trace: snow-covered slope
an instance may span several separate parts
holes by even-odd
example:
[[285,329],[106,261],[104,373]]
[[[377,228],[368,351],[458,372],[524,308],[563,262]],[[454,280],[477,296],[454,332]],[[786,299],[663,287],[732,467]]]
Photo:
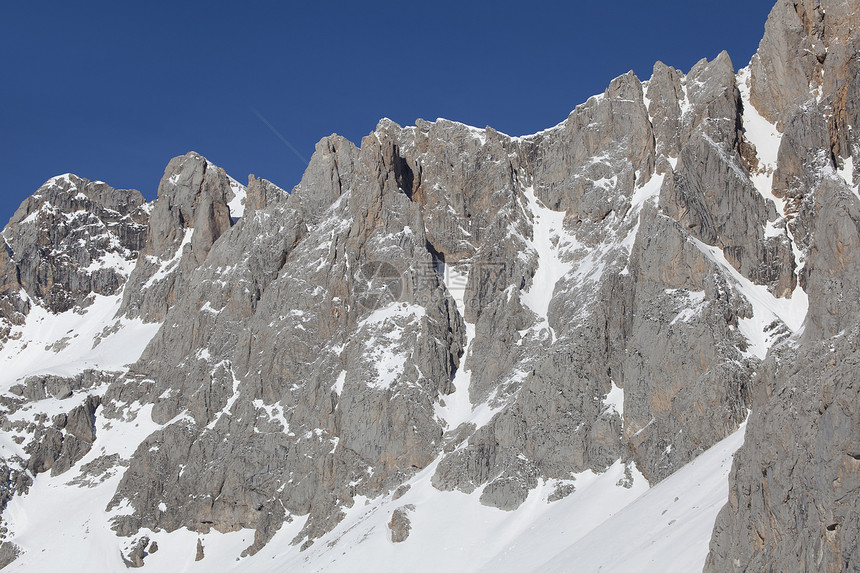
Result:
[[8,341],[0,354],[0,391],[8,391],[10,386],[28,376],[44,375],[73,376],[88,369],[118,372],[137,361],[143,350],[160,326],[156,323],[146,324],[139,320],[116,316],[122,299],[121,295],[108,296],[94,295],[94,302],[86,309],[72,310],[58,314],[51,313],[40,306],[34,306],[23,325],[13,328]]
[[[589,473],[571,479],[576,491],[562,500],[546,501],[557,484],[543,483],[516,512],[500,512],[479,504],[479,491],[470,495],[438,492],[429,483],[432,467],[410,482],[411,489],[398,500],[358,501],[341,524],[315,547],[302,554],[265,549],[279,563],[261,570],[249,565],[238,570],[274,572],[290,566],[300,570],[329,571],[401,571],[405,568],[428,572],[444,570],[502,572],[544,571],[563,572],[597,571],[606,572],[682,572],[699,570],[704,563],[713,522],[728,496],[728,478],[732,455],[743,442],[743,427],[666,480],[653,488],[635,471],[630,489],[618,485],[625,480],[624,467],[619,463],[600,475]],[[392,509],[413,504],[411,536],[404,542],[394,545],[386,534]]]
[[[143,531],[159,548],[145,560],[147,569],[157,571],[274,573],[280,571],[402,571],[431,572],[443,570],[502,572],[542,571],[563,572],[682,572],[699,570],[705,560],[713,522],[728,496],[727,481],[732,455],[743,442],[743,427],[660,484],[650,489],[639,473],[634,471],[632,487],[621,487],[626,475],[620,463],[599,476],[589,472],[570,480],[576,491],[560,501],[546,501],[556,484],[544,483],[517,512],[503,512],[478,503],[479,492],[471,495],[438,491],[429,484],[435,465],[410,480],[408,491],[396,501],[391,495],[373,500],[358,498],[338,527],[305,552],[290,543],[303,524],[301,519],[286,525],[262,551],[253,557],[239,557],[253,538],[253,531],[199,534],[185,530],[170,533]],[[28,496],[14,499],[7,509],[7,520],[25,554],[9,566],[10,571],[57,570],[69,563],[87,563],[90,571],[115,571],[124,567],[121,554],[127,553],[131,540],[117,537],[110,529],[110,518],[123,510],[104,512],[119,479],[121,468],[111,468],[83,477],[76,472],[38,480]],[[149,421],[146,408],[128,421],[99,427],[101,447],[79,463],[83,467],[112,453],[125,457],[156,426]],[[404,543],[392,543],[388,526],[392,509],[413,504],[411,534]],[[206,560],[194,562],[196,540],[201,539]]]
[[701,570],[708,552],[708,544],[717,514],[728,499],[728,477],[732,464],[732,456],[743,443],[745,423],[733,434],[711,448],[677,472],[648,491],[549,559],[532,569],[536,571],[561,572],[594,571],[623,573],[628,572],[681,573]]

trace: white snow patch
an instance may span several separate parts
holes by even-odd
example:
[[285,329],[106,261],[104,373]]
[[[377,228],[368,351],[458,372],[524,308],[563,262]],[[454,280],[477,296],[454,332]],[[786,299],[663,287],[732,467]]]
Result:
[[642,82],[642,101],[649,118],[649,122],[653,124],[653,120],[650,111],[650,105],[651,101],[647,94],[650,84],[650,80],[645,80],[647,81]]
[[[716,516],[728,498],[728,477],[734,452],[743,444],[744,425],[734,433],[652,489],[638,471],[632,469],[633,485],[629,490],[617,485],[624,476],[624,467],[619,461],[602,474],[584,472],[562,482],[575,484],[575,491],[557,502],[546,502],[560,480],[542,480],[518,509],[509,513],[484,506],[479,501],[481,487],[471,494],[438,491],[429,483],[439,461],[417,474],[409,483],[411,487],[399,500],[386,496],[375,499],[357,498],[340,524],[303,553],[289,543],[288,536],[280,534],[260,552],[257,573],[296,569],[332,572],[373,570],[382,573],[402,570],[405,564],[415,573],[443,571],[481,571],[496,573],[538,571],[551,573],[571,570],[613,572],[643,571],[680,572],[702,570]],[[407,504],[416,506],[410,514],[411,533],[403,543],[391,543],[388,525],[393,510]]]
[[246,188],[233,178],[228,176],[229,183],[234,195],[233,199],[227,204],[229,209],[231,218],[236,219],[243,217],[244,214],[247,192]]
[[[10,532],[8,539],[23,549],[23,554],[6,568],[7,571],[52,571],[67,568],[70,563],[86,564],[88,570],[101,572],[125,570],[119,553],[128,547],[129,538],[118,537],[111,527],[111,519],[115,516],[130,513],[131,508],[126,501],[109,512],[104,510],[113,496],[124,472],[123,466],[110,468],[102,475],[89,478],[89,485],[76,486],[68,483],[79,476],[81,467],[101,456],[117,454],[126,460],[145,438],[161,427],[151,421],[151,405],[130,413],[126,420],[96,418],[96,433],[98,440],[90,452],[69,472],[53,477],[46,473],[37,476],[27,495],[13,497],[4,513]],[[156,537],[161,548],[163,539],[179,539],[162,534]],[[194,559],[193,545],[189,544],[187,550]]]
[[202,313],[207,313],[215,315],[219,314],[220,310],[216,309],[212,306],[210,301],[206,301],[198,311]]
[[475,138],[479,140],[482,146],[486,143],[486,130],[471,126],[467,126],[469,129],[471,135]]
[[650,200],[658,199],[665,174],[654,175],[643,185],[635,190],[631,200],[631,213],[635,213],[640,210],[643,205]]
[[88,266],[84,270],[90,274],[99,270],[107,268],[113,269],[123,276],[128,278],[136,264],[136,258],[129,258],[116,251],[107,251],[102,257],[92,260]]
[[763,198],[774,203],[781,216],[785,214],[785,201],[772,194],[772,180],[777,161],[778,151],[781,143],[782,135],[777,129],[775,125],[767,121],[755,108],[750,101],[750,69],[748,65],[737,73],[737,83],[743,105],[742,123],[746,138],[755,146],[759,164],[757,170],[751,174],[752,182]]
[[[386,496],[375,499],[357,498],[340,524],[303,553],[293,546],[285,550],[286,555],[261,571],[301,570],[348,571],[402,571],[405,563],[411,571],[523,571],[535,566],[537,556],[552,555],[552,549],[580,538],[648,490],[647,482],[637,471],[633,472],[633,488],[627,489],[615,485],[624,475],[624,467],[619,461],[601,475],[588,471],[571,477],[577,490],[560,501],[548,503],[547,499],[555,490],[558,480],[542,480],[516,512],[507,512],[485,506],[479,502],[482,487],[470,494],[437,491],[430,482],[439,460],[409,481],[411,488],[398,501]],[[410,513],[411,531],[407,540],[398,544],[391,543],[388,525],[393,509],[412,503],[416,509]]]
[[749,301],[753,308],[753,316],[739,320],[739,329],[749,341],[750,347],[746,354],[763,359],[774,341],[768,327],[776,320],[780,320],[796,335],[801,334],[808,307],[808,297],[799,284],[793,292],[791,298],[777,298],[764,286],[754,284],[735,269],[726,259],[720,248],[707,245],[692,237],[687,240],[692,241],[700,251],[722,268],[728,277],[733,278],[738,291]]
[[[528,207],[533,218],[533,238],[525,241],[538,255],[538,266],[530,286],[521,296],[521,301],[538,316],[540,323],[548,323],[548,310],[557,282],[572,269],[573,265],[562,260],[562,252],[578,245],[576,239],[564,230],[564,222],[565,212],[551,210],[537,199],[533,187],[529,186],[522,190],[528,202]],[[552,336],[555,341],[554,331]]]
[[231,415],[231,410],[239,395],[239,388],[240,380],[236,378],[232,365],[229,360],[224,360],[213,367],[212,372],[213,374],[219,367],[228,369],[232,380],[232,393],[222,409],[206,427],[212,430],[223,415]]
[[[463,355],[460,359],[460,363],[452,381],[454,391],[443,398],[445,405],[435,404],[435,411],[436,417],[444,422],[446,429],[453,429],[472,418],[473,414],[473,406],[469,394],[469,389],[471,378],[471,371],[468,366],[468,360],[475,335],[475,325],[464,321],[466,333]],[[465,317],[465,299],[469,273],[468,264],[462,265],[446,264],[444,270],[443,278],[445,284],[454,300],[460,316]]]
[[634,190],[634,194],[631,198],[631,205],[627,217],[636,217],[636,222],[630,231],[620,243],[628,253],[628,265],[619,273],[626,276],[629,272],[629,259],[632,252],[633,245],[637,236],[641,220],[641,209],[649,201],[653,202],[657,200],[664,180],[665,174],[653,174],[649,180],[641,187]]
[[781,236],[786,234],[786,229],[780,225],[782,219],[775,221],[767,221],[765,228],[765,238],[769,238]]
[[60,175],[52,177],[43,184],[42,187],[54,185],[60,183],[67,183],[73,186],[70,190],[75,190],[78,188],[71,182],[72,173],[65,173]]
[[623,420],[624,407],[623,409],[624,399],[624,390],[615,384],[614,380],[611,380],[611,390],[603,397],[603,402],[606,408],[613,410],[619,414]]
[[681,304],[682,308],[680,311],[670,323],[671,326],[679,322],[687,322],[700,314],[707,304],[704,291],[688,291],[681,289],[666,289],[665,293],[682,296],[682,300]]
[[39,215],[42,210],[37,210],[30,213],[27,217],[22,220],[20,224],[24,224],[35,223],[37,220]]
[[682,118],[689,113],[692,109],[692,105],[690,101],[686,83],[686,77],[684,77],[681,82],[681,87],[683,98],[679,102],[680,111],[680,115]]
[[0,357],[0,391],[4,390],[23,377],[39,374],[52,374],[62,376],[72,376],[88,369],[115,371],[125,370],[126,366],[138,360],[144,349],[160,327],[159,323],[144,323],[138,319],[114,318],[122,299],[121,295],[108,296],[94,295],[94,303],[82,311],[71,310],[60,314],[54,314],[34,304],[23,325],[14,327]]
[[411,322],[423,318],[426,312],[423,306],[398,302],[394,302],[375,310],[358,324],[359,329],[370,326],[378,326],[389,321],[396,319],[407,319]]
[[466,333],[465,351],[460,360],[460,365],[456,372],[452,381],[454,392],[443,397],[445,406],[436,403],[435,412],[437,418],[444,421],[446,428],[450,430],[454,429],[464,422],[472,421],[476,423],[481,420],[476,419],[474,408],[469,395],[469,388],[471,380],[471,370],[467,361],[471,351],[471,346],[475,336],[475,324],[465,323]]
[[343,390],[344,385],[347,372],[344,370],[342,370],[339,375],[332,387],[332,391],[334,391],[339,397]]
[[252,402],[256,410],[262,410],[266,413],[269,420],[279,423],[282,427],[283,434],[284,433],[290,434],[290,429],[289,424],[285,416],[283,406],[278,403],[267,405],[260,399],[256,399]]
[[860,187],[860,182],[854,183],[854,174],[853,157],[849,157],[843,160],[843,167],[837,170],[837,174],[843,179],[855,195],[860,199],[860,190],[857,189]]
[[370,382],[369,386],[379,390],[389,389],[402,377],[411,354],[409,350],[385,344],[380,344],[376,338],[370,338],[365,347],[366,355],[370,360],[375,371],[375,376]]
[[159,269],[152,275],[142,287],[142,290],[149,288],[157,282],[161,281],[174,271],[182,256],[186,245],[190,245],[194,232],[194,228],[185,228],[182,240],[171,258],[167,260],[155,259],[161,261]]
[[412,348],[402,343],[403,332],[405,327],[422,319],[426,313],[424,307],[407,303],[395,302],[374,311],[357,325],[360,330],[369,330],[371,334],[365,342],[363,355],[376,374],[369,380],[369,386],[376,389],[389,389],[400,379],[413,352]]

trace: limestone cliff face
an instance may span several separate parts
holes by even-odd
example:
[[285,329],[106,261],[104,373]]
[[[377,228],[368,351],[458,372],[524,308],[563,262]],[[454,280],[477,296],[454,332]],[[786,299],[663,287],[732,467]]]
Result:
[[129,279],[129,286],[124,292],[123,304],[120,313],[132,317],[140,317],[149,322],[161,321],[169,307],[177,298],[187,275],[205,260],[215,240],[232,225],[227,203],[234,195],[230,180],[223,170],[209,163],[200,155],[191,152],[170,161],[158,188],[158,198],[151,206],[151,217],[147,239]]
[[[541,477],[562,480],[585,470],[603,471],[619,459],[658,482],[735,429],[746,416],[759,359],[741,325],[761,312],[743,291],[747,281],[763,285],[773,300],[792,295],[797,282],[790,236],[765,234],[780,215],[749,178],[755,151],[743,137],[741,101],[731,61],[725,53],[685,74],[658,63],[653,81],[644,84],[631,73],[614,80],[605,93],[576,108],[562,125],[522,139],[443,120],[403,128],[386,119],[358,147],[335,136],[320,141],[303,180],[291,194],[257,206],[230,228],[216,206],[228,203],[227,178],[196,155],[173,161],[166,172],[144,255],[177,261],[169,294],[143,296],[162,305],[164,324],[128,376],[111,384],[105,396],[105,416],[124,415],[110,404],[153,403],[152,420],[165,426],[140,445],[111,504],[128,501],[134,512],[117,520],[118,532],[129,535],[139,528],[257,529],[256,551],[289,515],[311,515],[300,538],[311,541],[331,528],[354,497],[382,495],[437,459],[434,485],[441,490],[482,491],[482,502],[508,511],[518,507]],[[369,300],[365,288],[382,262],[393,271],[397,291]],[[161,276],[141,257],[131,284]],[[792,329],[775,315],[771,329],[788,336]],[[184,466],[165,481],[153,468]],[[607,401],[611,392],[622,393],[620,404]],[[140,295],[127,288],[126,303]],[[244,476],[257,475],[251,490]]]
[[786,198],[786,212],[791,215],[788,227],[804,254],[800,279],[810,300],[802,335],[773,349],[760,371],[744,445],[737,454],[731,475],[729,503],[718,516],[706,571],[858,571],[858,485],[860,478],[857,455],[860,414],[856,381],[860,228],[860,199],[856,190],[857,172],[850,169],[857,158],[857,95],[860,88],[860,65],[856,56],[860,39],[858,2],[778,2],[771,13],[759,50],[752,62],[751,99],[763,115],[778,121],[784,131],[773,181],[773,194]]
[[[257,531],[247,553],[257,552],[286,522],[308,515],[294,543],[306,546],[333,529],[358,498],[385,495],[428,467],[437,490],[479,491],[482,504],[515,511],[542,480],[556,480],[556,500],[573,490],[573,475],[621,463],[656,484],[749,420],[746,443],[734,464],[731,499],[717,521],[708,567],[715,571],[797,567],[856,567],[857,395],[851,378],[860,301],[860,200],[856,185],[858,84],[856,2],[778,2],[751,66],[737,72],[726,53],[698,62],[687,74],[658,62],[646,82],[628,72],[551,129],[521,138],[440,119],[405,127],[384,119],[358,146],[335,135],[320,140],[303,179],[291,194],[253,175],[245,187],[195,152],[169,161],[155,202],[72,177],[50,182],[22,206],[4,232],[8,248],[0,259],[0,310],[12,337],[35,303],[54,313],[84,310],[93,293],[122,296],[115,319],[161,325],[138,360],[119,373],[64,379],[30,378],[19,383],[14,409],[45,398],[51,388],[98,395],[55,421],[25,427],[30,470],[62,473],[76,464],[100,436],[76,430],[67,419],[124,421],[143,416],[157,428],[116,464],[124,470],[109,505],[119,536],[145,530]],[[61,246],[103,226],[107,243],[85,255]],[[390,521],[403,540],[421,506]],[[110,255],[130,263],[93,272],[93,261]],[[71,222],[58,227],[26,227],[41,216]]]

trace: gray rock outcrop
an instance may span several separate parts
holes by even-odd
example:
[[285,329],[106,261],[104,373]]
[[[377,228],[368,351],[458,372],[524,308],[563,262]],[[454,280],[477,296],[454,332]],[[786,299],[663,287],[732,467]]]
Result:
[[395,543],[401,543],[407,539],[411,530],[411,523],[408,514],[416,509],[414,505],[408,504],[394,510],[389,524],[389,528],[391,532],[391,540]]
[[[194,153],[170,162],[152,213],[151,232],[126,291],[122,311],[164,324],[129,375],[112,383],[104,396],[104,416],[123,416],[121,403],[153,403],[152,420],[164,426],[139,446],[109,508],[126,499],[134,511],[115,520],[118,533],[129,536],[141,528],[233,531],[247,526],[258,530],[252,553],[261,547],[289,515],[311,514],[297,541],[316,538],[332,528],[356,495],[375,496],[390,490],[443,454],[433,482],[439,489],[482,490],[481,502],[505,510],[517,509],[541,477],[562,479],[585,470],[603,471],[620,458],[657,482],[738,427],[749,407],[751,378],[758,364],[737,324],[754,313],[730,269],[781,294],[790,293],[795,280],[790,242],[763,240],[773,212],[749,181],[738,128],[741,110],[731,63],[725,53],[712,62],[701,61],[689,75],[658,66],[652,100],[633,73],[616,79],[604,94],[577,108],[561,126],[521,140],[443,120],[403,128],[385,119],[359,148],[337,136],[322,140],[301,183],[289,197],[252,178],[242,218],[230,225],[231,178]],[[436,411],[454,391],[466,391],[472,404],[487,403],[499,412],[480,425],[454,427]],[[388,300],[365,296],[365,273],[377,260],[395,269],[398,290]],[[686,112],[655,131],[649,104],[662,88],[669,95],[684,92]],[[460,309],[446,280],[446,265],[467,270]],[[615,387],[623,390],[623,404],[609,405],[603,400]],[[452,384],[462,369],[469,374],[466,388]],[[467,323],[474,326],[474,340],[467,340]],[[548,275],[551,264],[568,271]],[[726,268],[708,248],[723,254]]]
[[858,257],[860,242],[860,198],[849,184],[857,173],[837,174],[849,158],[858,157],[856,99],[860,85],[860,68],[856,56],[860,38],[857,1],[779,2],[772,11],[752,67],[752,100],[764,116],[778,121],[784,130],[773,186],[774,193],[785,198],[792,219],[788,225],[805,255],[800,280],[810,300],[802,335],[776,346],[760,369],[744,445],[736,455],[730,478],[729,502],[718,515],[705,571],[860,571],[858,556],[858,439],[860,390],[856,385],[858,321]]
[[147,554],[147,546],[149,543],[149,539],[147,536],[143,536],[135,541],[127,555],[122,556],[123,561],[128,568],[139,568],[145,566],[144,559]]
[[52,421],[51,425],[38,428],[34,435],[34,439],[27,447],[30,457],[27,463],[27,469],[36,474],[50,470],[52,475],[57,475],[66,471],[89,452],[95,440],[95,412],[101,401],[99,396],[92,395],[87,397],[83,404],[74,408],[66,414],[58,414]]
[[194,152],[171,160],[159,185],[158,198],[151,206],[151,217],[147,236],[136,265],[129,278],[129,286],[124,291],[123,303],[119,313],[133,318],[139,317],[148,322],[160,322],[181,290],[184,278],[205,260],[215,240],[229,228],[232,223],[227,203],[234,195],[230,180],[224,171]]
[[147,238],[149,215],[143,196],[136,190],[117,190],[100,181],[94,182],[69,174],[52,178],[21,204],[3,231],[5,249],[0,254],[0,338],[7,338],[11,325],[21,325],[33,302],[55,313],[87,305],[92,294],[109,295],[121,292],[132,266]]
[[[154,230],[143,256],[158,249],[177,260],[171,296],[157,295],[165,323],[127,378],[113,383],[105,395],[105,415],[114,416],[109,403],[153,402],[153,420],[166,425],[138,447],[111,506],[128,499],[135,512],[116,521],[119,533],[130,534],[140,528],[257,529],[256,551],[289,514],[312,514],[300,537],[314,538],[331,529],[354,496],[388,492],[450,447],[433,479],[439,489],[482,490],[482,503],[515,510],[541,477],[563,478],[588,469],[602,471],[620,458],[634,463],[653,481],[660,480],[738,427],[749,404],[749,383],[758,361],[745,355],[748,343],[735,326],[754,311],[703,244],[719,250],[741,273],[784,294],[794,277],[789,243],[759,249],[771,212],[746,177],[738,129],[740,108],[731,63],[724,54],[713,62],[701,61],[691,74],[667,73],[689,89],[690,110],[658,144],[676,156],[659,155],[642,83],[631,73],[620,78],[554,129],[523,140],[442,120],[403,128],[386,119],[357,147],[337,136],[322,140],[301,183],[291,195],[260,202],[232,227],[211,227],[209,202],[195,203],[210,188],[226,203],[227,183],[208,188],[204,178],[227,182],[204,159],[191,155],[171,163],[152,214]],[[454,428],[436,414],[436,406],[457,390],[468,392],[471,403],[487,402],[500,411],[481,427]],[[383,305],[367,305],[361,272],[384,260],[398,275],[398,293]],[[191,242],[178,254],[183,220],[209,223],[204,248]],[[460,310],[445,282],[446,264],[469,270]],[[166,226],[170,193],[191,197]],[[623,412],[602,402],[614,386],[624,389]],[[550,277],[543,271],[553,257],[576,272]],[[454,388],[452,381],[463,368],[472,374],[468,388]],[[154,479],[152,468],[181,465],[184,471]],[[144,280],[146,263],[139,263],[130,284]],[[774,275],[758,272],[789,256]],[[466,323],[474,324],[474,339],[466,350]],[[223,435],[246,436],[242,443],[218,438]],[[251,490],[242,476],[259,475]],[[710,157],[703,166],[693,160],[698,153]],[[654,325],[672,323],[654,338]],[[714,193],[717,184],[736,194]]]
[[[308,516],[293,543],[305,549],[336,527],[359,499],[407,495],[410,478],[431,467],[434,488],[475,494],[485,506],[515,512],[545,480],[559,480],[551,501],[571,493],[575,474],[625,467],[619,487],[632,487],[635,469],[654,485],[739,428],[747,418],[747,437],[732,470],[730,501],[717,520],[707,567],[710,571],[856,569],[858,456],[855,369],[860,310],[860,198],[849,165],[860,165],[857,1],[779,1],[770,16],[764,38],[748,69],[737,74],[727,52],[698,62],[687,74],[658,62],[645,83],[630,71],[571,112],[562,124],[521,138],[440,119],[404,127],[384,118],[359,146],[335,134],[320,140],[302,180],[290,193],[252,175],[246,188],[194,151],[169,162],[154,202],[69,175],[53,179],[22,205],[4,232],[7,249],[0,253],[0,313],[10,338],[36,304],[53,313],[84,309],[94,294],[123,294],[116,319],[161,324],[137,362],[118,374],[87,371],[70,377],[44,373],[17,380],[0,398],[0,424],[28,454],[0,471],[0,501],[27,490],[29,474],[68,472],[99,442],[97,416],[109,424],[148,414],[157,427],[129,454],[88,458],[74,484],[88,485],[104,478],[111,463],[123,474],[107,507],[116,534],[139,539],[123,556],[130,565],[142,565],[149,541],[141,531],[256,531],[243,556],[258,552],[286,522]],[[413,504],[394,509],[388,526],[392,542],[409,544]],[[70,406],[25,422],[10,415],[46,399]],[[746,131],[759,114],[780,128],[772,142]]]

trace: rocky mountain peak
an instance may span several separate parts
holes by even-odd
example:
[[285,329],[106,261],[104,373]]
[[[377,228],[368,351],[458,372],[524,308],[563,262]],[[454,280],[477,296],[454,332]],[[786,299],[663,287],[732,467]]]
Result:
[[168,163],[158,188],[158,196],[151,206],[150,231],[135,268],[129,279],[134,287],[126,289],[120,313],[132,317],[139,316],[149,322],[161,321],[170,305],[175,301],[185,275],[205,261],[215,241],[233,225],[229,202],[239,199],[233,210],[238,210],[246,195],[245,188],[227,175],[224,170],[192,151],[183,156],[175,157]]
[[[679,484],[678,472],[729,484],[727,495],[679,500],[640,513],[656,530],[639,532],[647,540],[694,531],[696,550],[659,553],[682,569],[737,570],[856,567],[857,388],[852,384],[860,300],[860,197],[856,183],[858,74],[855,48],[857,2],[778,2],[772,12],[759,50],[749,66],[737,71],[726,52],[698,61],[687,74],[658,62],[645,82],[629,71],[550,128],[521,138],[440,118],[405,127],[385,118],[357,145],[335,134],[319,141],[301,182],[290,193],[252,175],[245,187],[194,151],[169,161],[154,202],[72,176],[55,177],[24,204],[4,231],[7,248],[0,256],[0,303],[10,341],[0,359],[12,373],[0,393],[0,430],[10,435],[0,499],[26,505],[41,483],[92,489],[101,505],[81,514],[81,529],[117,550],[114,562],[150,565],[184,544],[208,568],[213,554],[239,559],[240,568],[273,557],[286,566],[349,570],[366,553],[406,556],[430,546],[430,567],[464,544],[454,523],[462,517],[482,566],[516,571],[511,547],[539,544],[550,552],[526,564],[550,571],[584,551],[605,521]],[[9,549],[24,567],[42,560],[17,509],[6,514]],[[696,465],[740,448],[730,475],[727,457],[701,471]],[[47,315],[68,331],[62,338],[43,326]],[[568,526],[583,534],[572,543]]]
[[[765,118],[781,127],[795,108],[812,99],[820,100],[829,99],[840,108],[839,101],[845,101],[844,88],[853,83],[854,76],[851,72],[858,48],[858,26],[860,22],[855,3],[850,0],[779,0],[773,8],[766,23],[764,36],[752,61],[751,101]],[[837,114],[845,113],[838,108]]]
[[77,306],[87,306],[93,294],[110,295],[120,292],[136,259],[146,240],[148,230],[149,210],[142,195],[136,190],[117,190],[100,181],[90,181],[71,174],[51,178],[20,206],[2,233],[6,247],[0,258],[2,293],[2,320],[20,325],[33,300],[53,312],[62,312]]

